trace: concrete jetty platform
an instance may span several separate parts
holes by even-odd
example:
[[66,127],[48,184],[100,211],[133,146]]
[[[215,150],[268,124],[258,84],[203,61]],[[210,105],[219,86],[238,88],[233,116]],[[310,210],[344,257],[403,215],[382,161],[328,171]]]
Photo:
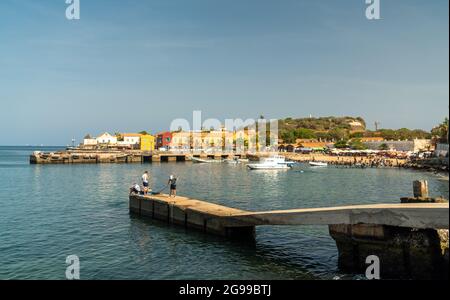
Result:
[[147,163],[170,162],[181,162],[190,161],[194,157],[205,159],[217,159],[215,160],[227,159],[235,157],[244,158],[246,155],[236,155],[232,153],[216,153],[212,154],[200,153],[188,153],[168,152],[154,151],[148,152],[136,150],[127,150],[119,151],[107,150],[103,151],[99,150],[80,150],[72,150],[46,153],[42,152],[36,152],[30,155],[30,164],[95,164],[118,163]]
[[221,236],[234,238],[255,239],[255,226],[284,225],[328,225],[331,237],[335,240],[339,254],[339,267],[346,272],[364,273],[366,267],[366,258],[371,255],[376,255],[380,258],[382,278],[408,278],[425,279],[448,278],[448,247],[449,203],[412,203],[357,205],[322,208],[312,208],[259,212],[252,212],[211,203],[186,197],[170,198],[167,194],[142,196],[138,195],[129,195],[129,211],[143,216]]
[[146,196],[132,195],[130,197],[129,206],[130,212],[149,217],[166,222],[200,230],[205,232],[228,237],[254,237],[255,232],[255,228],[254,224],[248,223],[232,216],[248,213],[246,211],[219,205],[195,199],[184,197],[178,197],[172,198],[162,193],[161,195],[150,195]]
[[142,196],[136,195],[130,196],[130,211],[160,219],[166,220],[172,223],[196,227],[200,224],[201,229],[213,229],[217,233],[224,233],[226,228],[250,227],[265,225],[335,225],[344,224],[348,225],[367,224],[382,225],[423,229],[435,228],[444,229],[449,229],[449,203],[413,203],[358,205],[322,208],[316,208],[258,212],[251,212],[219,205],[195,199],[184,197],[170,198],[167,194]]

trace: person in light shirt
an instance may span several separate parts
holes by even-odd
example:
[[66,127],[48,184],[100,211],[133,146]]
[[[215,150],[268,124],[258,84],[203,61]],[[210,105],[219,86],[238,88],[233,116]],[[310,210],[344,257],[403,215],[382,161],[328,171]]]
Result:
[[149,176],[148,171],[145,171],[143,175],[142,174],[142,179],[144,190],[144,195],[147,195],[149,190]]

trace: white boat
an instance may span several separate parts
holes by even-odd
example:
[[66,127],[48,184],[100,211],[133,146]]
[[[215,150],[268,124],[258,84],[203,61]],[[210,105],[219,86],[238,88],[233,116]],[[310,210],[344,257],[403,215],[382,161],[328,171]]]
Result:
[[250,164],[247,165],[249,169],[254,170],[268,170],[272,169],[274,170],[289,169],[291,168],[293,163],[291,162],[287,162],[284,157],[280,156],[272,156],[274,157],[262,158],[260,163]]
[[328,163],[324,162],[309,162],[310,167],[311,166],[318,167],[324,167],[328,166]]
[[222,163],[223,161],[223,160],[207,159],[203,159],[195,157],[193,157],[191,158],[192,162],[197,163]]

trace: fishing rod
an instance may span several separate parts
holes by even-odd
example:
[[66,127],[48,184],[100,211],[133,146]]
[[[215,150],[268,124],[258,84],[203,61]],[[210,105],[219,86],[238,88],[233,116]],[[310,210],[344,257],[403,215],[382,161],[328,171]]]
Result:
[[165,186],[160,190],[156,192],[151,192],[152,195],[157,195],[162,193],[160,192],[162,192],[170,185],[167,185]]
[[160,194],[169,187],[170,184],[169,183],[167,184],[161,189],[156,192],[150,192],[150,194],[154,195],[158,195]]

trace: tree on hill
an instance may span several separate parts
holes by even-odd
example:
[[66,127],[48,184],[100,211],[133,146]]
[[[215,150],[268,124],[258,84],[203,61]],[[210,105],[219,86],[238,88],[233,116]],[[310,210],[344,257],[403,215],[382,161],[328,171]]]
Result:
[[330,117],[310,118],[298,118],[300,119],[287,118],[283,120],[279,120],[279,127],[280,137],[287,142],[292,143],[298,138],[310,139],[333,140],[348,139],[350,136],[350,132],[356,128],[350,124],[357,122],[361,124],[361,126],[358,125],[358,130],[364,131],[366,122],[360,117],[336,117],[328,116]]
[[423,130],[418,129],[412,130],[406,128],[402,128],[397,130],[389,129],[381,129],[378,131],[380,136],[387,140],[405,140],[424,139],[428,139],[432,138],[430,133]]
[[341,140],[337,142],[336,142],[334,146],[339,149],[346,148],[350,147],[349,146],[346,140]]
[[350,134],[350,138],[360,138],[364,137],[364,132],[355,132]]
[[345,129],[341,128],[335,128],[329,131],[330,138],[331,137],[333,140],[337,141],[346,140],[349,138],[349,134]]
[[[330,117],[312,118],[301,118],[297,119],[291,118],[287,118],[283,120],[279,120],[279,137],[287,143],[294,143],[297,138],[328,140],[338,141],[365,137],[381,137],[387,140],[401,140],[428,139],[432,138],[432,133],[419,129],[411,130],[406,128],[402,128],[397,130],[389,129],[381,129],[375,132],[366,130],[366,123],[362,117],[336,117],[328,116]],[[433,136],[438,137],[438,139],[447,141],[448,119],[442,124],[433,130]],[[356,124],[360,122],[361,126]]]
[[314,139],[317,137],[314,131],[310,129],[302,128],[300,128],[296,130],[295,134],[297,139]]
[[351,141],[349,145],[353,150],[366,150],[367,148],[361,141],[361,139],[355,139]]
[[144,135],[149,135],[148,132],[144,130],[145,131],[140,131],[139,134]]

